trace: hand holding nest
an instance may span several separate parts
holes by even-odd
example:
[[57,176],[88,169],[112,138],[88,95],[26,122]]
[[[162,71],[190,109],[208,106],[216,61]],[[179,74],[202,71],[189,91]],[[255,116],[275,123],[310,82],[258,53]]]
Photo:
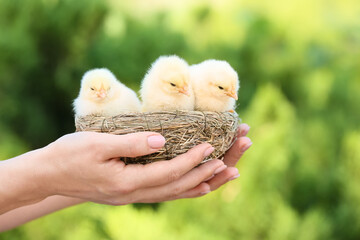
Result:
[[8,181],[7,174],[19,176],[17,180],[12,182],[11,189],[7,188],[6,183],[1,185],[0,192],[7,193],[8,198],[2,198],[0,205],[0,214],[18,207],[38,202],[52,195],[60,195],[78,198],[86,200],[114,205],[119,205],[137,202],[159,202],[183,198],[198,197],[216,189],[228,181],[238,176],[238,171],[234,166],[241,156],[251,144],[250,139],[245,136],[250,128],[243,123],[238,130],[238,138],[231,149],[226,153],[224,161],[212,160],[195,168],[214,149],[208,144],[202,144],[195,147],[186,153],[168,161],[161,161],[143,165],[138,164],[126,165],[117,158],[123,156],[131,157],[153,153],[163,146],[165,141],[159,133],[144,132],[125,135],[115,135],[99,133],[85,132],[70,134],[61,138],[44,148],[20,156],[10,160],[1,162],[0,169],[3,183]]
[[[201,161],[214,150],[210,144],[202,144],[179,156],[170,161],[162,161],[145,165],[136,164],[126,165],[118,157],[134,157],[155,152],[164,145],[165,140],[160,134],[148,132],[137,133],[125,135],[115,135],[87,132],[68,134],[47,147],[51,160],[45,163],[53,173],[49,178],[46,188],[51,190],[51,195],[65,195],[84,199],[90,201],[115,205],[120,205],[137,202],[159,202],[174,199],[180,196],[188,196],[188,191],[194,188],[206,179],[213,175],[216,170],[225,166],[221,160],[213,160],[194,169]],[[197,194],[200,195],[209,190],[204,187],[197,187]]]
[[[224,161],[212,160],[195,168],[204,158],[211,154],[213,148],[208,144],[200,144],[189,151],[169,161],[162,161],[144,165],[137,164],[125,165],[123,161],[119,161],[118,157],[134,157],[152,153],[163,147],[165,140],[159,133],[144,132],[117,136],[108,134],[84,132],[66,135],[48,146],[51,161],[47,161],[49,168],[53,168],[51,176],[47,188],[52,190],[51,194],[71,196],[95,202],[117,205],[139,202],[144,202],[148,203],[165,201],[179,198],[196,197],[203,195],[217,188],[232,178],[238,176],[238,171],[234,166],[242,153],[241,148],[249,142],[247,138],[242,138],[239,127],[239,138],[232,149],[228,153]],[[248,130],[244,124],[243,132]]]
[[[236,163],[251,145],[251,141],[246,135],[249,130],[249,125],[241,124],[237,133],[237,139],[225,156],[224,161],[216,160],[209,161],[195,168],[213,149],[209,144],[202,144],[171,160],[155,162],[145,165],[125,165],[122,161],[118,161],[119,156],[133,156],[148,154],[156,151],[163,146],[164,140],[159,134],[147,132],[124,135],[115,135],[86,132],[67,135],[63,137],[46,147],[0,163],[0,192],[3,197],[0,200],[0,232],[14,227],[36,218],[72,205],[78,204],[87,200],[114,205],[119,205],[136,202],[158,202],[184,198],[190,198],[202,196],[218,188],[227,182],[238,177],[238,171],[235,167]],[[14,180],[13,176],[18,176]]]

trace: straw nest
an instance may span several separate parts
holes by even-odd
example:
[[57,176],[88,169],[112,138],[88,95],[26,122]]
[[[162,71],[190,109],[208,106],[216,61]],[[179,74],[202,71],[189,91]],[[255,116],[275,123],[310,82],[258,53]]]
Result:
[[213,153],[202,162],[212,159],[222,159],[225,153],[231,146],[236,138],[236,132],[240,121],[236,113],[223,112],[177,111],[163,111],[161,112],[131,113],[127,113],[111,117],[95,116],[91,115],[82,117],[76,116],[75,119],[76,131],[89,131],[116,134],[125,134],[144,131],[151,131],[160,133],[165,137],[166,141],[165,146],[157,152],[149,155],[133,158],[125,157],[121,158],[126,164],[135,163],[139,163],[144,164],[161,160],[169,160],[179,155],[184,153],[193,147],[201,143],[206,142],[210,143],[215,149]]

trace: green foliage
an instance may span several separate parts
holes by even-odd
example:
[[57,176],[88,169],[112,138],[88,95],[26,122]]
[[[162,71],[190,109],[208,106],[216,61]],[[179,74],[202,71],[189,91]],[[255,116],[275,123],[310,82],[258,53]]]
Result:
[[164,54],[178,54],[193,64],[208,58],[226,59],[238,72],[241,80],[238,111],[242,119],[251,126],[250,136],[254,144],[239,164],[241,178],[204,198],[182,200],[160,204],[152,208],[142,205],[115,207],[86,204],[61,211],[0,235],[0,239],[217,239],[360,239],[360,233],[360,110],[360,33],[359,4],[356,0],[327,2],[299,1],[272,1],[270,5],[262,1],[223,1],[223,4],[182,1],[175,8],[163,9],[155,2],[149,7],[145,2],[121,3],[97,0],[33,0],[0,0],[0,159],[7,159],[31,149],[43,146],[64,134],[74,130],[71,102],[77,95],[82,74],[92,67],[106,67],[113,71],[121,81],[136,90],[143,76],[153,60]]

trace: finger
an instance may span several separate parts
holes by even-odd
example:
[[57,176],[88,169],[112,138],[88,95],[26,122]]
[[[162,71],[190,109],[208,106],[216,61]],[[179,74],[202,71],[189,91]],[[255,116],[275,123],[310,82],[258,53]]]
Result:
[[[181,195],[185,192],[189,190],[194,188],[200,184],[207,178],[214,174],[218,170],[216,169],[221,169],[224,165],[221,160],[211,160],[193,169],[182,177],[175,181],[161,186],[153,187],[140,190],[137,191],[137,195],[134,200],[136,202],[153,202],[164,201],[174,199]],[[154,197],[154,192],[156,194]]]
[[224,162],[226,165],[230,167],[234,167],[237,163],[238,161],[244,153],[252,144],[250,138],[246,137],[241,137],[237,139],[233,145],[226,153],[224,157]]
[[122,176],[126,176],[122,181],[131,185],[133,189],[145,188],[146,187],[158,186],[175,181],[195,167],[200,164],[203,159],[211,154],[214,149],[210,144],[206,143],[197,146],[193,148],[184,154],[178,156],[171,160],[167,161],[161,161],[148,164],[144,165],[127,165],[122,172]]
[[217,189],[226,183],[239,177],[240,176],[237,168],[231,167],[227,168],[216,175],[208,181],[204,182],[200,184],[196,187],[185,192],[177,197],[177,199],[180,198],[190,198],[199,197],[208,194],[208,193]]
[[240,176],[239,173],[238,169],[234,167],[228,167],[227,169],[223,171],[216,175],[215,176],[215,177],[208,181],[207,180],[207,184],[209,184],[211,192],[217,189],[227,182],[235,179],[239,177]]
[[203,196],[211,192],[211,189],[209,184],[205,182],[203,182],[196,186],[196,187],[189,190],[173,198],[172,200],[186,198],[194,198]]
[[248,124],[244,123],[242,125],[241,123],[238,129],[238,137],[242,137],[247,135],[250,129],[250,126]]
[[165,138],[158,133],[150,132],[138,132],[140,133],[135,133],[123,135],[118,135],[108,134],[102,133],[97,142],[101,148],[101,152],[103,153],[105,158],[124,157],[134,157],[146,155],[153,153],[157,151],[162,148],[165,144]]

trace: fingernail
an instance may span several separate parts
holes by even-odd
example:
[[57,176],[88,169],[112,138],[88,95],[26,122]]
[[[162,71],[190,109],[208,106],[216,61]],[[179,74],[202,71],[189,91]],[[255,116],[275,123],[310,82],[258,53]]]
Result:
[[209,147],[209,148],[205,150],[204,155],[204,157],[208,157],[214,150],[214,147]]
[[240,174],[236,174],[238,175],[235,175],[232,177],[227,180],[230,181],[237,179],[239,176],[240,178]]
[[205,182],[208,181],[214,177],[216,175],[213,175],[208,178],[204,180]]
[[223,165],[219,167],[215,170],[214,174],[217,174],[221,172],[227,168],[227,166],[225,165]]
[[250,143],[242,147],[241,150],[243,152],[250,148],[253,143],[251,141]]
[[244,129],[243,134],[243,136],[247,135],[250,129],[250,126],[248,126]]
[[154,136],[149,136],[148,139],[148,143],[149,147],[155,149],[163,147],[165,143],[165,138],[163,136],[159,135],[152,135]]
[[209,189],[208,191],[202,192],[199,193],[202,195],[203,195],[207,194],[211,192]]

